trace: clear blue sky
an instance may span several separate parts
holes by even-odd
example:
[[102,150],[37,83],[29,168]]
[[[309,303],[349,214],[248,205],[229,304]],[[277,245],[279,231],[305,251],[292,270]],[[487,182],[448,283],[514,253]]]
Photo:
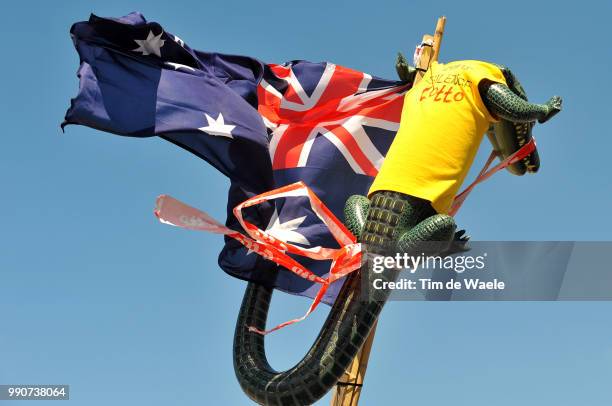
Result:
[[[612,55],[605,20],[612,10],[608,2],[584,1],[578,3],[519,1],[509,3],[440,1],[436,2],[294,1],[98,1],[9,2],[3,5],[0,30],[4,63],[0,64],[2,143],[0,150],[0,383],[70,383],[73,405],[249,405],[234,377],[231,354],[234,325],[245,284],[224,274],[215,264],[222,238],[159,225],[152,213],[155,196],[166,192],[224,219],[227,181],[201,160],[161,140],[123,138],[72,125],[63,136],[58,128],[71,97],[76,94],[78,59],[67,32],[73,22],[86,19],[91,11],[103,16],[120,16],[136,9],[198,49],[250,55],[272,63],[295,59],[326,60],[388,78],[394,77],[393,60],[398,49],[410,54],[424,32],[432,31],[438,15],[449,17],[441,60],[480,59],[506,64],[518,75],[533,101],[543,101],[555,93],[564,97],[564,111],[549,124],[536,129],[542,162],[541,174],[519,178],[503,172],[474,192],[457,220],[478,240],[612,240],[610,169],[612,142],[609,130]],[[612,303],[431,303],[392,302],[382,315],[362,397],[362,405],[406,404],[427,405],[612,405]],[[305,322],[270,336],[267,343],[272,365],[284,369],[300,359],[325,317],[325,308]],[[274,323],[302,314],[309,301],[277,293],[270,317]],[[489,149],[484,148],[478,158],[481,163]]]

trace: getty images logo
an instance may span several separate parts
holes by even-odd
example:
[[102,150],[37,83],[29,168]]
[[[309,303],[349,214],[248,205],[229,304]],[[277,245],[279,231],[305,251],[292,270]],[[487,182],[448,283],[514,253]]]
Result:
[[468,270],[481,270],[485,268],[485,261],[487,253],[477,256],[462,255],[441,257],[442,256],[428,256],[423,253],[417,256],[410,255],[406,253],[402,254],[398,253],[394,256],[375,256],[373,259],[373,273],[381,273],[386,269],[400,269],[409,270],[411,273],[415,273],[417,269],[440,269],[453,270],[457,273],[462,273]]

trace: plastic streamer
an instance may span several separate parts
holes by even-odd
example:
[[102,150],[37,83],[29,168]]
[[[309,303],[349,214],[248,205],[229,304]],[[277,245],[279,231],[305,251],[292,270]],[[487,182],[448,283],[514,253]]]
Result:
[[[358,269],[361,265],[361,256],[362,248],[353,235],[303,182],[297,182],[253,197],[239,204],[233,209],[233,213],[245,231],[246,235],[223,225],[204,212],[189,206],[167,195],[158,196],[154,213],[162,223],[188,229],[226,235],[237,240],[248,249],[303,278],[321,286],[307,311],[303,316],[284,322],[269,330],[261,330],[249,325],[249,331],[264,335],[305,319],[317,308],[330,284]],[[328,228],[341,248],[329,248],[318,246],[310,248],[305,248],[278,239],[243,218],[242,210],[277,198],[307,197],[314,213]],[[477,177],[467,188],[455,197],[449,214],[454,216],[476,185],[488,179],[495,173],[523,159],[536,149],[535,139],[532,138],[527,144],[492,168],[488,169],[497,155],[494,150]],[[317,260],[332,260],[330,271],[326,278],[318,276],[290,257],[288,253]]]
[[535,138],[531,138],[530,141],[525,144],[514,153],[510,155],[493,168],[489,169],[489,167],[497,156],[496,152],[492,151],[484,166],[475,180],[465,189],[454,198],[449,214],[453,216],[456,214],[468,196],[478,184],[483,182],[488,179],[497,172],[523,159],[532,153],[536,148]]
[[[166,195],[159,196],[156,203],[155,214],[161,222],[183,228],[226,235],[237,240],[247,248],[303,278],[322,285],[305,315],[301,317],[284,322],[269,330],[260,330],[250,326],[248,330],[264,335],[303,320],[316,309],[330,284],[358,269],[361,264],[361,246],[350,232],[303,182],[294,183],[253,197],[236,206],[233,212],[247,235],[222,225],[207,214]],[[242,213],[242,209],[260,204],[266,201],[287,197],[307,197],[313,211],[326,225],[341,248],[330,248],[320,247],[304,248],[276,238],[244,219]],[[320,277],[307,269],[287,254],[289,253],[317,260],[333,260],[327,278]]]

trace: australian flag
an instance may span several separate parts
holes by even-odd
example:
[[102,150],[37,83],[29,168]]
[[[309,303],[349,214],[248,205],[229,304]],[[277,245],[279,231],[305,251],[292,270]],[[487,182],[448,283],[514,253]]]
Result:
[[[79,124],[124,136],[141,137],[159,136],[187,150],[210,163],[230,179],[227,226],[236,230],[242,230],[231,211],[234,206],[252,196],[301,180],[313,190],[338,218],[343,219],[343,206],[349,195],[366,193],[381,164],[399,126],[404,94],[411,84],[381,79],[328,62],[317,63],[294,61],[282,64],[266,64],[249,57],[203,52],[191,49],[181,38],[166,31],[157,23],[148,21],[138,12],[120,18],[102,18],[92,15],[88,21],[74,24],[70,32],[80,58],[78,95],[72,101],[62,125]],[[249,221],[279,238],[305,246],[336,246],[333,238],[308,207],[306,200],[294,199],[275,201],[247,213]],[[218,261],[221,268],[235,277],[268,285],[290,293],[314,297],[319,287],[250,252],[233,239],[227,239]],[[309,269],[322,276],[328,271],[329,264],[313,261],[306,264]],[[323,300],[332,303],[341,283],[334,283]]]

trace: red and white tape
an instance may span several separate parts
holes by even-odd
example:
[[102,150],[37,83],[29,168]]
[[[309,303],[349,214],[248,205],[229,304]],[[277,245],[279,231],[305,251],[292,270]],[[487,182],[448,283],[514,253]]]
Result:
[[[259,330],[249,325],[249,329],[260,334],[266,334],[302,320],[316,309],[330,284],[359,268],[361,261],[361,246],[350,232],[303,182],[298,182],[253,197],[236,206],[232,211],[247,234],[230,229],[215,220],[207,214],[166,195],[158,196],[155,213],[161,222],[183,228],[226,235],[235,239],[257,254],[282,266],[300,277],[322,285],[306,313],[301,317],[284,322],[269,330]],[[319,246],[310,248],[304,248],[278,239],[244,219],[242,209],[260,204],[266,201],[288,197],[308,197],[313,211],[329,229],[341,248],[328,248]],[[317,260],[333,260],[327,278],[320,277],[309,270],[288,255],[289,253]]]
[[449,215],[454,216],[458,211],[469,195],[478,184],[483,182],[488,179],[497,172],[529,156],[532,152],[536,150],[536,145],[535,138],[531,138],[531,140],[514,153],[507,157],[494,167],[489,169],[490,166],[497,156],[496,152],[492,151],[488,159],[476,178],[469,186],[456,196],[449,211]]
[[[303,320],[316,309],[330,284],[358,269],[361,263],[361,244],[357,243],[356,238],[303,182],[297,182],[253,197],[237,205],[232,211],[247,234],[230,229],[217,221],[204,212],[189,206],[167,195],[159,196],[156,203],[155,215],[163,223],[189,229],[226,235],[237,240],[250,250],[298,275],[303,278],[321,285],[319,291],[305,314],[301,317],[284,322],[269,330],[260,330],[249,325],[250,330],[264,335]],[[290,197],[307,197],[314,213],[326,225],[341,248],[329,248],[318,246],[310,248],[305,248],[278,239],[243,218],[242,210],[271,200]],[[467,197],[476,185],[484,181],[500,170],[526,157],[536,149],[535,140],[531,139],[528,143],[494,167],[489,169],[496,155],[493,151],[474,182],[470,185],[454,199],[450,214],[455,215]],[[318,260],[331,260],[332,262],[327,278],[320,277],[309,270],[288,255],[288,253]]]

